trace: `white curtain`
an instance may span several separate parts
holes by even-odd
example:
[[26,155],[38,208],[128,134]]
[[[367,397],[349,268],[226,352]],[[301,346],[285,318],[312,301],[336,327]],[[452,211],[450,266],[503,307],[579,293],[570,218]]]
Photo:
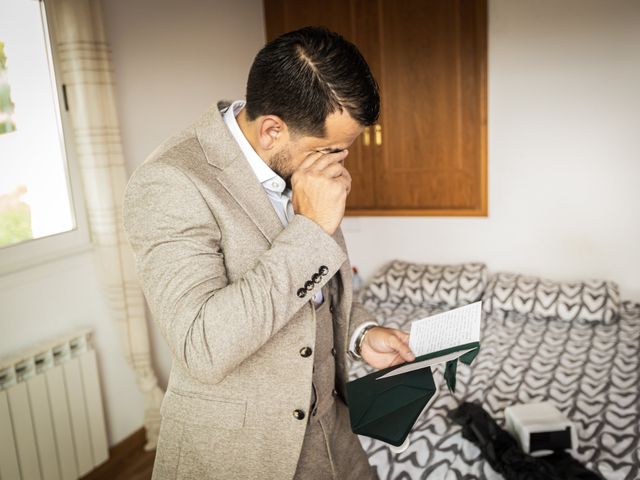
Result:
[[82,178],[92,240],[113,319],[123,344],[126,359],[135,373],[137,384],[144,396],[145,404],[144,422],[147,433],[147,451],[156,447],[160,422],[159,408],[163,395],[152,367],[144,299],[135,272],[133,258],[125,238],[122,223],[122,199],[127,179],[115,106],[110,51],[105,35],[100,0],[48,0],[45,5],[54,25],[53,33],[61,69],[62,80],[66,87],[75,143],[75,150]]

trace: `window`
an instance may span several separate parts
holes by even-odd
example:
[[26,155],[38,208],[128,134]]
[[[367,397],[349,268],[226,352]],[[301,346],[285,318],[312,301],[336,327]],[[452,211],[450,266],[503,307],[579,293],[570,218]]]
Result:
[[64,105],[60,105],[63,89],[56,81],[53,58],[54,54],[47,21],[44,3],[32,0],[1,0],[0,5],[0,260],[3,272],[8,265],[22,266],[25,260],[37,261],[49,256],[58,256],[64,251],[89,242],[82,207],[78,202],[77,175],[69,162],[71,155],[63,134],[66,121],[63,117]]

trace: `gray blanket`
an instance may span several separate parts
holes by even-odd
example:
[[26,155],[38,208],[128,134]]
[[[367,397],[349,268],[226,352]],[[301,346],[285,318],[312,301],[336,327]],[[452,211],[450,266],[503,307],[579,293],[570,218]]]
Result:
[[[381,479],[502,479],[482,458],[479,449],[461,437],[460,428],[447,418],[447,413],[462,401],[478,401],[504,427],[504,408],[513,404],[538,401],[551,401],[577,425],[579,439],[578,460],[607,479],[640,479],[640,304],[622,301],[619,321],[611,325],[596,325],[573,321],[530,319],[515,313],[484,316],[483,321],[480,354],[471,366],[459,365],[456,394],[451,395],[444,384],[441,369],[435,376],[441,387],[438,399],[419,419],[410,435],[411,445],[405,452],[395,455],[381,442],[365,437],[360,439]],[[383,325],[409,330],[411,321],[442,311],[433,307],[422,307],[403,302],[396,303],[368,298],[364,305]],[[363,362],[355,362],[349,371],[352,379],[372,372]]]

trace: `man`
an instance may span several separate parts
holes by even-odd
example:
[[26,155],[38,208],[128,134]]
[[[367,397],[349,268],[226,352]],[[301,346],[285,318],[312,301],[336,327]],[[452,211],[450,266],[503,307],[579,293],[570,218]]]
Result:
[[380,108],[376,83],[358,49],[338,35],[320,28],[307,28],[284,35],[265,46],[258,54],[249,73],[245,102],[213,108],[191,127],[159,147],[133,175],[127,187],[124,206],[125,227],[137,260],[137,268],[150,309],[173,354],[173,365],[161,412],[163,417],[154,468],[154,479],[258,478],[262,479],[371,478],[372,472],[356,436],[350,431],[344,385],[347,378],[347,353],[360,357],[377,369],[413,359],[405,332],[377,326],[362,306],[352,302],[351,270],[340,228],[351,178],[344,164],[349,147],[365,127],[375,122]]

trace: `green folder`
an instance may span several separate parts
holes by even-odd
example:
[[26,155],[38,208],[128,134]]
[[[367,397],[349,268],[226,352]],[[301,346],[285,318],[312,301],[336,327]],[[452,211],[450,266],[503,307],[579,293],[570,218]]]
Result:
[[420,356],[413,361],[378,371],[347,383],[347,398],[352,431],[357,434],[368,436],[385,442],[397,447],[402,445],[422,411],[434,400],[438,389],[433,377],[431,366],[446,362],[444,377],[450,391],[455,392],[455,379],[458,360],[465,364],[469,365],[478,354],[480,346],[479,342],[474,342]]

